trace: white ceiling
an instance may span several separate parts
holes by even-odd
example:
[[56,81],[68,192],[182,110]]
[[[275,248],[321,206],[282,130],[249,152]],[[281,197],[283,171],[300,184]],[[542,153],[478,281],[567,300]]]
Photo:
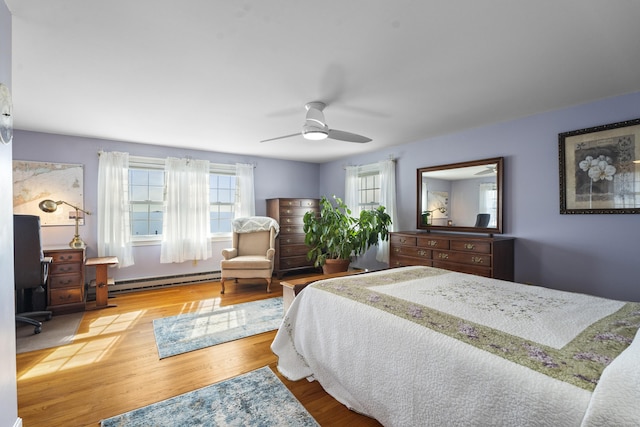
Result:
[[[279,0],[216,1],[212,0],[5,0],[12,14],[14,126],[18,129],[289,159],[320,163],[351,155],[640,90],[640,0],[414,0],[335,0],[321,1]],[[260,140],[299,132],[305,119],[304,103],[319,100],[329,104],[324,113],[329,127],[373,138],[367,145],[329,140],[308,142],[300,136],[262,144]]]

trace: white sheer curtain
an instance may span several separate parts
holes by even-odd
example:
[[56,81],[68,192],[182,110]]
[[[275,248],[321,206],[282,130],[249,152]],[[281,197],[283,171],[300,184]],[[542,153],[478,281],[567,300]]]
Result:
[[[396,190],[395,167],[395,160],[388,160],[379,162],[380,172],[380,205],[385,207],[385,211],[390,215],[392,223],[388,231],[394,231],[397,218],[396,211]],[[380,262],[389,263],[389,241],[380,241],[379,244],[376,256],[376,260]]]
[[345,169],[345,196],[344,201],[347,206],[352,212],[352,216],[357,217],[359,216],[360,207],[359,202],[359,166],[347,166]]
[[246,217],[255,215],[254,173],[254,166],[250,164],[244,164],[236,163],[236,173],[238,189],[234,212],[234,218]]
[[210,233],[209,178],[209,161],[188,159],[167,158],[165,165],[165,193],[162,240],[161,247],[161,263],[183,262],[187,260],[205,260],[211,257],[211,249],[209,237]]
[[119,262],[118,269],[135,264],[132,250],[130,220],[129,191],[129,154],[120,152],[101,152],[99,159],[98,182],[98,207],[97,218],[98,222],[97,239],[97,251],[99,257],[108,256],[116,256]]
[[488,227],[497,227],[497,184],[493,183],[480,183],[479,188],[479,213],[490,213],[490,220]]

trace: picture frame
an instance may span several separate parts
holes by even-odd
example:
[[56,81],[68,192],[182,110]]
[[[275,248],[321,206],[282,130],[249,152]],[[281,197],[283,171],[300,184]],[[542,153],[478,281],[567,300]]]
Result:
[[640,213],[640,163],[640,118],[631,120],[561,133],[559,134],[560,214],[635,214]]
[[[84,168],[82,164],[73,164],[17,160],[13,160],[13,213],[40,216],[41,226],[75,226],[75,220],[76,210],[65,204],[61,204],[55,212],[45,213],[38,207],[41,200],[50,199],[55,201],[62,200],[75,206],[84,207]],[[80,211],[78,225],[84,225],[84,213]]]

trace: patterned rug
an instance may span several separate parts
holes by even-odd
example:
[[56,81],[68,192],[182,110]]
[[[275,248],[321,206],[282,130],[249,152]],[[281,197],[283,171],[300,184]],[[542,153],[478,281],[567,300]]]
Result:
[[101,421],[101,427],[126,426],[130,427],[143,426],[178,426],[182,427],[199,426],[320,426],[287,388],[267,366],[259,369],[237,377],[181,395]]
[[282,297],[276,297],[235,305],[220,307],[211,307],[197,312],[162,318],[153,320],[154,332],[160,359],[243,338],[278,329],[283,318],[283,304]]

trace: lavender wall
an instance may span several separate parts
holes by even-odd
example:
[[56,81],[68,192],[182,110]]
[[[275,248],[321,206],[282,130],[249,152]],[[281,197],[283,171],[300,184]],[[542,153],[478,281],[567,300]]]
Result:
[[[266,199],[281,197],[318,197],[319,165],[315,164],[237,155],[163,147],[150,145],[22,131],[16,131],[14,141],[13,160],[42,161],[64,163],[76,163],[84,165],[84,208],[95,213],[97,205],[98,150],[127,152],[132,155],[164,158],[169,156],[180,157],[188,156],[220,163],[233,164],[237,162],[254,164],[255,191],[256,199],[256,215],[266,215]],[[134,247],[135,265],[110,272],[111,276],[117,281],[169,275],[186,274],[220,270],[221,250],[229,246],[230,241],[214,241],[213,246],[212,259],[195,263],[189,262],[177,264],[160,264],[160,244],[139,246]],[[73,235],[73,226],[42,227],[43,242],[45,246],[67,245]],[[97,256],[96,248],[97,222],[95,214],[85,218],[85,225],[80,227],[80,235],[88,245],[87,257]],[[95,272],[87,269],[87,280],[92,279]]]
[[[640,288],[635,283],[640,272],[636,244],[640,235],[640,215],[559,215],[558,150],[558,133],[640,117],[640,92],[627,95],[417,142],[321,165],[180,149],[173,149],[149,145],[16,131],[13,159],[79,163],[85,164],[85,206],[94,211],[96,206],[95,193],[99,149],[127,151],[134,155],[163,157],[187,155],[224,163],[249,162],[256,164],[256,205],[258,214],[264,214],[264,200],[273,197],[317,197],[321,195],[344,195],[344,166],[350,164],[367,164],[393,156],[397,160],[398,218],[396,230],[410,230],[416,227],[416,168],[500,156],[505,157],[504,234],[516,237],[516,281],[620,299],[640,301]],[[120,270],[113,275],[118,280],[168,274],[217,270],[220,250],[227,242],[214,244],[215,259],[195,265],[159,265],[159,246],[143,246],[135,248],[136,266]],[[70,227],[47,227],[44,231],[45,244],[66,244],[72,234]],[[95,217],[90,217],[80,233],[89,245],[88,256],[95,255],[91,248],[95,246]],[[360,266],[375,268],[382,267],[370,253],[358,262]]]
[[515,236],[515,281],[619,299],[640,301],[640,259],[638,247],[640,240],[640,215],[559,215],[558,133],[627,120],[640,117],[640,92],[493,125],[420,141],[365,155],[352,157],[322,165],[320,171],[320,194],[344,195],[344,165],[372,163],[392,156],[397,159],[397,202],[399,208],[397,230],[414,230],[416,221],[416,168],[501,156],[505,157],[505,182],[504,201],[505,235]]

